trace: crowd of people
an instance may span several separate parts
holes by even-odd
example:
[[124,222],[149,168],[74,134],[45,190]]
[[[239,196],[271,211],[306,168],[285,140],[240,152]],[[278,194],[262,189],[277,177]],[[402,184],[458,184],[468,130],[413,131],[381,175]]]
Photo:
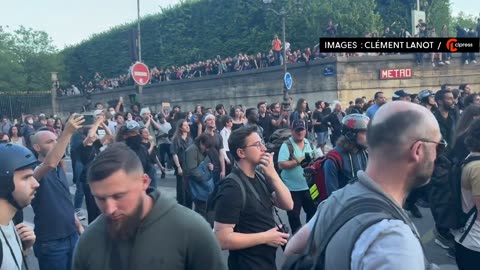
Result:
[[[331,104],[318,100],[311,111],[307,100],[300,98],[291,112],[283,108],[288,104],[259,102],[256,107],[216,105],[214,109],[198,105],[190,111],[177,106],[156,112],[135,102],[127,110],[122,97],[114,108],[98,102],[93,113],[73,114],[64,122],[55,116],[25,115],[17,121],[3,117],[0,126],[0,205],[2,230],[11,230],[1,240],[25,250],[33,247],[41,269],[103,269],[106,264],[119,270],[126,265],[149,270],[159,263],[170,269],[206,269],[226,269],[219,248],[230,250],[228,269],[275,269],[276,248],[286,246],[285,255],[302,254],[309,245],[321,245],[312,233],[327,236],[329,227],[338,225],[336,219],[346,218],[345,228],[338,231],[325,251],[339,253],[355,246],[351,255],[351,269],[357,269],[408,264],[409,269],[422,269],[427,264],[414,224],[402,208],[410,212],[414,218],[423,218],[417,205],[430,206],[435,222],[435,242],[454,256],[460,269],[474,269],[480,257],[480,220],[469,216],[461,226],[453,227],[444,218],[449,190],[442,178],[441,169],[449,172],[453,166],[480,154],[480,97],[467,83],[456,87],[444,85],[436,92],[426,89],[414,94],[402,89],[396,90],[389,103],[384,93],[378,91],[369,102],[366,97],[356,98],[346,110],[338,100]],[[465,213],[479,207],[480,161],[470,160],[461,172],[461,203]],[[307,165],[322,160],[322,185],[316,185],[326,202],[316,210],[319,201],[314,199],[304,170]],[[170,168],[176,177],[176,201],[162,197],[155,188]],[[66,152],[70,154],[76,193],[72,201],[62,159]],[[35,214],[35,231],[23,224],[22,208],[31,203]],[[4,254],[4,265],[22,264],[21,255],[16,252]],[[329,255],[323,263],[333,269],[350,268]],[[81,221],[87,219],[80,209],[85,199],[89,227],[85,232]],[[288,225],[279,217],[276,207],[287,211]],[[306,214],[305,226],[299,217],[302,208]],[[378,207],[389,215],[378,215]],[[306,262],[286,259],[294,264]],[[294,107],[293,99],[288,99],[289,106]],[[347,222],[354,217],[360,223]],[[14,237],[19,234],[19,247]]]

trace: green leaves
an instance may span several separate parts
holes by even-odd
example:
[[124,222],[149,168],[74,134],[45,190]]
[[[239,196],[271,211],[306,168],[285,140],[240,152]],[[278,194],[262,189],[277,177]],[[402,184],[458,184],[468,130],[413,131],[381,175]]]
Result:
[[51,85],[50,76],[50,71],[60,71],[63,62],[58,55],[50,37],[45,32],[35,30],[21,26],[12,32],[7,32],[8,27],[0,27],[0,92],[49,90]]

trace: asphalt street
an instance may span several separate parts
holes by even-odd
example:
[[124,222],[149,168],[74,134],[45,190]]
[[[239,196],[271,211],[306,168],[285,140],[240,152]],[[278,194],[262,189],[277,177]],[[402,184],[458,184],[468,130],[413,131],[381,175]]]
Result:
[[[434,239],[433,230],[434,224],[429,208],[420,208],[421,211],[424,217],[420,219],[412,218],[421,236],[421,240],[425,248],[427,258],[432,262],[440,266],[441,270],[450,270],[457,269],[454,259],[447,256],[446,251],[434,243],[435,237]],[[160,179],[158,189],[167,196],[175,197],[175,178],[172,171],[168,171],[165,179]],[[37,261],[32,250],[27,258],[27,262],[30,270],[39,270]],[[30,206],[24,209],[25,222],[33,226],[33,220],[34,214],[32,209]],[[281,266],[284,260],[282,252],[282,249],[279,248],[277,252],[277,266]],[[67,175],[70,182],[72,177],[70,161],[66,159]],[[279,212],[282,219],[286,222],[289,222],[285,211],[281,210]],[[75,191],[75,187],[73,184],[70,189],[72,195],[72,199]],[[224,250],[224,257],[226,261],[229,253]],[[302,222],[305,222],[305,216],[302,212]]]

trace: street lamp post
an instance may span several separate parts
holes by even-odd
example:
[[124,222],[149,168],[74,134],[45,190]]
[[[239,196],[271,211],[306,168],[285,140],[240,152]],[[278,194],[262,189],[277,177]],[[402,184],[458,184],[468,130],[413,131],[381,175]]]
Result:
[[[286,16],[287,12],[283,6],[280,11],[277,11],[270,7],[267,9],[275,13],[276,15],[281,16],[282,20],[282,30],[283,34],[282,38],[283,46],[283,66],[284,76],[287,72],[287,67],[286,46]],[[289,111],[291,110],[290,105],[288,101],[289,95],[285,83],[283,83],[283,101],[282,106],[284,111]],[[264,4],[268,5],[272,3],[272,0],[263,0]]]
[[57,77],[58,72],[50,72],[51,74],[52,89],[51,90],[51,99],[52,111],[53,115],[57,114],[58,110],[57,101],[56,102],[57,95],[57,91],[58,75]]
[[[141,62],[142,60],[141,53],[141,36],[140,17],[140,0],[137,0],[137,33],[138,51],[138,61]],[[140,84],[138,87],[138,92],[141,97],[143,93],[143,88]]]

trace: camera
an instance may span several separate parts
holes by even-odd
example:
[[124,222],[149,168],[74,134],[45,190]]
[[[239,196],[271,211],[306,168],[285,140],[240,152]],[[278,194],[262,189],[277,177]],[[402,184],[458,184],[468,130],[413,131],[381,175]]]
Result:
[[288,234],[290,231],[289,227],[285,224],[280,225],[282,226],[277,226],[278,228],[278,230],[276,231]]

